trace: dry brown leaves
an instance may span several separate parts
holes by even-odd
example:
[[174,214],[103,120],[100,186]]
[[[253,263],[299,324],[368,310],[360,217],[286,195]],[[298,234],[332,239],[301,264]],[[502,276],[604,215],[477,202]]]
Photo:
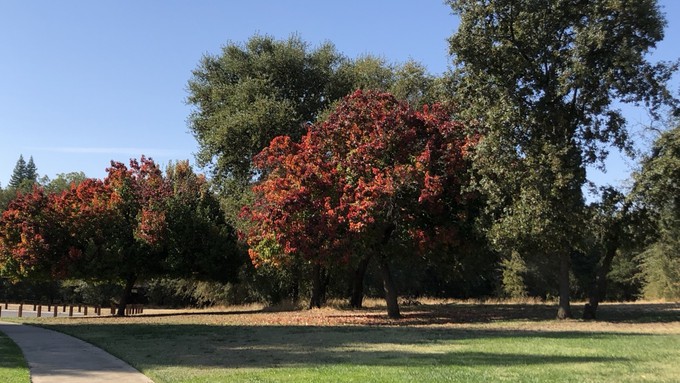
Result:
[[[388,319],[384,308],[376,307],[354,310],[338,308],[327,308],[306,310],[273,311],[256,306],[203,309],[175,310],[146,309],[144,314],[121,318],[109,316],[81,318],[43,318],[39,320],[53,323],[95,323],[186,324],[273,326],[418,326],[481,329],[496,329],[500,331],[576,331],[583,332],[600,331],[604,332],[665,333],[680,334],[680,303],[621,303],[603,304],[599,309],[599,321],[567,320],[554,320],[555,307],[547,304],[499,304],[446,303],[438,304],[417,305],[402,307],[402,319]],[[575,310],[576,315],[581,313]]]

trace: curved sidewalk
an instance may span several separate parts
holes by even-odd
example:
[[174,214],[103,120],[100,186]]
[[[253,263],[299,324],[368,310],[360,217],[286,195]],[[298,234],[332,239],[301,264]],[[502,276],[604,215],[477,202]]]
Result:
[[32,326],[0,321],[0,331],[5,333],[20,347],[29,366],[32,383],[86,383],[106,382],[147,383],[153,383],[150,379],[126,363],[101,349],[79,339],[54,331]]

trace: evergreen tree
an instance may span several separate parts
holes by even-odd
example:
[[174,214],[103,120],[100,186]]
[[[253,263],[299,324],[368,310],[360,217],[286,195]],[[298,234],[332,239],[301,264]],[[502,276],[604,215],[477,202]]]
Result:
[[32,156],[31,156],[27,164],[22,155],[21,154],[16,164],[9,182],[9,189],[27,191],[37,182],[38,176],[37,169]]
[[24,178],[24,180],[27,180],[31,182],[31,184],[37,182],[38,177],[37,168],[35,164],[32,155],[25,167]]
[[19,188],[26,177],[27,165],[22,155],[21,154],[16,164],[9,182],[9,187],[16,189]]

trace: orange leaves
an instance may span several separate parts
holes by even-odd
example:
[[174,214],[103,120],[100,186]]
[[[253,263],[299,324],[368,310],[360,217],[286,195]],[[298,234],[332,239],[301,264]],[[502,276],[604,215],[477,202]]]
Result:
[[65,275],[67,269],[75,266],[80,258],[85,256],[106,257],[109,251],[135,246],[129,239],[134,238],[143,244],[153,247],[158,245],[165,237],[166,227],[164,205],[170,189],[159,168],[149,159],[142,157],[140,161],[132,160],[129,168],[120,163],[112,162],[105,180],[88,179],[59,194],[46,195],[42,189],[37,188],[13,201],[0,220],[0,263],[13,265],[9,272],[15,277],[24,277],[33,272],[51,275]]
[[81,277],[109,279],[127,275],[151,276],[166,273],[189,275],[196,273],[213,278],[221,278],[235,262],[231,258],[233,233],[224,221],[217,200],[212,198],[204,177],[195,175],[186,162],[169,168],[167,178],[152,160],[142,157],[140,161],[131,160],[130,167],[113,161],[104,180],[87,180],[62,193],[46,195],[40,190],[16,200],[0,221],[0,266],[15,279],[29,276],[52,277]]
[[58,213],[50,208],[51,199],[42,189],[35,187],[32,192],[20,195],[11,203],[0,219],[0,265],[8,276],[14,279],[18,279],[34,272],[45,276],[50,273],[51,263],[44,264],[46,260],[53,259],[56,255],[65,250],[62,238],[63,232],[61,226],[57,224]]
[[165,237],[166,225],[166,217],[164,211],[157,211],[146,209],[142,209],[138,219],[139,223],[135,231],[135,237],[147,244],[153,247],[157,246]]
[[[275,138],[254,160],[263,177],[253,188],[256,197],[253,205],[244,209],[241,216],[251,225],[243,235],[252,249],[261,248],[263,243],[273,239],[281,256],[299,256],[321,262],[330,262],[335,259],[345,259],[353,244],[379,242],[385,238],[371,238],[383,232],[380,228],[391,226],[399,228],[396,232],[417,237],[416,242],[428,238],[441,238],[434,231],[442,232],[437,226],[451,220],[446,218],[432,219],[433,215],[454,215],[445,208],[458,198],[467,166],[463,154],[469,144],[464,136],[462,124],[451,121],[447,112],[437,105],[415,112],[406,104],[385,93],[357,91],[343,100],[321,125],[309,125],[307,133],[298,144],[285,136]],[[262,251],[256,250],[250,254],[256,264],[262,260]]]
[[425,171],[424,184],[417,202],[422,203],[426,201],[432,201],[440,197],[444,190],[443,183],[441,177],[436,175],[432,176],[429,171]]

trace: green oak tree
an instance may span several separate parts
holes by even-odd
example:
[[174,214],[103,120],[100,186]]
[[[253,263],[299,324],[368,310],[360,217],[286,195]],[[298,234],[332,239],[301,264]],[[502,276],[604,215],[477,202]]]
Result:
[[475,1],[447,0],[454,13],[460,16],[460,28],[449,40],[455,68],[453,81],[456,100],[465,119],[477,119],[482,137],[475,154],[476,185],[488,196],[488,235],[495,248],[509,257],[513,254],[527,260],[535,259],[551,268],[558,282],[559,305],[558,318],[571,317],[569,286],[571,258],[582,244],[585,206],[582,189],[586,181],[586,166],[601,164],[609,148],[631,149],[625,119],[616,105],[617,101],[645,106],[654,113],[664,104],[677,104],[665,85],[678,64],[648,62],[646,54],[663,38],[664,19],[655,0],[626,1],[622,0],[479,0]]
[[3,188],[0,184],[0,213],[6,209],[10,201],[14,199],[16,195],[15,191],[10,188]]
[[635,199],[647,213],[653,230],[649,242],[639,256],[641,275],[645,282],[643,293],[645,297],[657,299],[680,299],[680,124],[677,120],[674,128],[661,134],[652,147],[650,155],[643,159],[641,169],[633,175],[635,183],[633,193]]
[[47,192],[54,193],[62,192],[68,190],[73,186],[76,186],[86,180],[87,176],[82,172],[70,172],[68,173],[62,173],[58,174],[56,178],[44,184],[44,187]]
[[243,198],[250,183],[257,175],[252,166],[252,157],[266,147],[273,138],[280,135],[287,135],[299,140],[305,130],[305,122],[315,121],[320,112],[337,99],[349,92],[346,82],[336,75],[337,70],[345,60],[329,42],[313,49],[296,35],[284,40],[276,40],[269,36],[255,35],[244,44],[230,43],[223,47],[221,55],[204,55],[189,82],[187,103],[195,108],[189,118],[189,127],[199,144],[197,158],[200,166],[211,166],[215,182],[223,189],[223,195],[227,196],[226,205],[233,218],[243,203]]

